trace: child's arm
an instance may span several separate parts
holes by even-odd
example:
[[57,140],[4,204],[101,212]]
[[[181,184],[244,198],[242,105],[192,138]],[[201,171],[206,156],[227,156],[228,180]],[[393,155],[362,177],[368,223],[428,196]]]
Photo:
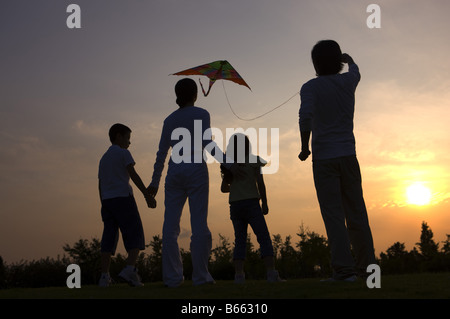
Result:
[[226,166],[221,165],[220,167],[222,179],[221,188],[221,192],[225,193],[229,193],[230,191],[230,179],[231,179],[230,175],[231,173],[224,167]]
[[151,208],[155,208],[156,206],[156,201],[153,196],[150,195],[148,191],[134,167],[134,164],[130,164],[127,166],[127,170],[131,179],[138,188],[143,194],[147,202],[147,205]]
[[225,193],[229,193],[230,191],[230,187],[229,182],[228,184],[225,180],[225,178],[222,179],[221,188],[221,192]]
[[267,215],[269,210],[268,207],[267,202],[267,198],[266,189],[262,173],[258,173],[260,174],[257,174],[257,182],[259,193],[261,198],[262,206],[262,210],[264,215]]

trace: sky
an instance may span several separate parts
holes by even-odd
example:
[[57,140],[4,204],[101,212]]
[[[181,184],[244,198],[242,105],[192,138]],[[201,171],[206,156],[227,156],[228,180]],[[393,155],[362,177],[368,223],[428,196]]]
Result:
[[[224,131],[229,128],[279,129],[278,149],[273,154],[279,164],[277,173],[265,175],[269,209],[266,219],[271,234],[291,235],[294,244],[298,239],[296,234],[302,224],[318,234],[326,235],[313,183],[311,159],[301,163],[297,158],[300,148],[298,124],[299,95],[273,112],[253,121],[243,121],[234,116],[226,99],[241,118],[252,118],[271,110],[299,92],[301,85],[316,76],[309,56],[312,48],[318,40],[333,39],[339,43],[343,52],[349,53],[360,67],[362,77],[356,92],[356,107],[354,123],[357,153],[361,168],[364,193],[377,256],[397,241],[404,243],[409,251],[419,240],[422,220],[429,225],[437,242],[443,241],[450,232],[450,125],[450,97],[449,22],[450,2],[443,0],[354,1],[350,0],[322,1],[272,0],[146,0],[70,0],[6,0],[0,2],[0,197],[0,255],[8,263],[63,255],[62,246],[83,239],[100,238],[102,230],[97,174],[99,160],[109,146],[108,128],[119,121],[132,129],[130,150],[136,162],[135,167],[146,185],[150,183],[163,120],[176,109],[174,85],[181,78],[170,74],[215,60],[229,60],[252,89],[229,82],[215,84],[208,97],[199,96],[196,105],[209,110],[212,126]],[[213,235],[213,247],[217,244],[219,233],[233,240],[227,195],[221,193],[219,165],[208,164],[210,179],[209,227]],[[162,178],[156,210],[147,208],[142,195],[133,184],[147,242],[162,231],[164,199]],[[418,182],[431,192],[430,203],[416,206],[407,197],[407,188]],[[181,222],[180,246],[188,249],[190,233],[189,211],[186,206]],[[66,12],[71,2],[80,6],[81,28],[68,28],[66,21],[71,13]],[[365,11],[371,3],[379,4],[381,28],[368,28],[366,21],[371,13]],[[123,244],[120,240],[118,251],[124,253]]]

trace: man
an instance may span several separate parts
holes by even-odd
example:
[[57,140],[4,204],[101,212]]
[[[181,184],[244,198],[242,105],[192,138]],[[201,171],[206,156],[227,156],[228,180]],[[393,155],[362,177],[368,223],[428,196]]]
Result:
[[[301,135],[301,151],[298,158],[304,162],[311,153],[309,149],[309,140],[312,133],[312,153],[314,181],[321,212],[326,229],[331,252],[331,261],[333,272],[332,280],[356,281],[356,275],[365,276],[367,265],[375,263],[373,242],[362,191],[360,170],[358,161],[356,157],[355,140],[353,132],[353,122],[355,102],[355,91],[360,79],[359,68],[348,54],[342,54],[339,46],[335,41],[325,40],[317,43],[312,50],[312,59],[317,77],[304,84],[301,89],[301,105],[299,113],[299,124]],[[340,74],[344,62],[349,64],[349,72]],[[356,256],[356,265],[351,253],[351,244]]]

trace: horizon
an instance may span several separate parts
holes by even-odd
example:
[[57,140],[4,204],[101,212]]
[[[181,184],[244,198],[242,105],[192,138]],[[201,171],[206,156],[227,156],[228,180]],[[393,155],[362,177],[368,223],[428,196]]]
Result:
[[[31,259],[23,259],[11,261],[6,260],[0,255],[5,265],[19,264],[25,262],[31,262],[46,259],[48,258],[56,260],[69,257],[64,250],[62,246],[72,247],[81,240],[86,240],[91,243],[95,240],[101,240],[101,236],[94,236],[89,238],[79,238],[75,241],[71,243],[65,243],[61,245],[60,252],[53,256],[43,256]],[[282,235],[278,233],[272,233],[270,234],[273,241],[275,236],[279,236],[284,244],[289,236],[290,238],[290,244],[296,251],[299,250],[297,244],[301,241],[300,234],[303,230],[306,234],[313,233],[323,237],[328,240],[326,234],[317,233],[306,225],[300,224],[295,234],[286,234]],[[230,249],[234,247],[234,243],[233,238],[222,234],[218,232],[217,236],[213,236],[213,244],[212,249],[219,247],[222,243],[222,239],[224,239],[231,245]],[[429,231],[433,232],[433,236],[431,239],[437,244],[439,253],[443,248],[442,243],[447,242],[449,234],[445,235],[448,237],[441,240],[435,236],[433,230],[426,221],[423,221],[419,228],[422,228],[423,223],[427,225]],[[151,255],[151,247],[147,247],[152,241],[153,243],[155,235],[162,241],[162,234],[158,233],[146,238],[146,247],[146,248],[139,253]],[[423,229],[418,229],[417,242],[410,247],[406,245],[404,248],[407,253],[416,250],[420,252],[420,237]],[[393,247],[396,243],[405,244],[401,239],[393,242],[382,251],[377,251],[375,248],[375,256],[377,260],[380,260],[382,253],[386,254],[388,249]],[[255,251],[259,249],[259,244],[257,243],[255,235],[251,230],[248,235]],[[119,241],[116,253],[113,257],[114,258],[120,255],[123,257],[127,254],[125,249]],[[180,243],[180,248],[190,253],[189,242],[186,237],[185,240]]]
[[[313,182],[311,159],[301,163],[297,157],[300,150],[300,135],[298,125],[299,95],[273,112],[252,121],[243,121],[236,117],[253,118],[272,110],[300,90],[301,85],[316,76],[309,54],[313,45],[321,39],[335,39],[343,51],[351,55],[360,68],[361,80],[356,91],[354,130],[365,199],[377,257],[396,242],[404,243],[409,252],[419,240],[421,223],[426,222],[433,232],[435,241],[441,243],[450,232],[450,128],[447,122],[450,117],[450,62],[446,56],[450,43],[445,41],[450,25],[446,15],[450,8],[450,2],[444,0],[396,2],[376,1],[381,11],[381,28],[368,28],[369,4],[343,0],[333,2],[284,0],[275,4],[270,1],[216,1],[196,0],[188,4],[181,1],[74,1],[81,9],[81,28],[67,28],[69,1],[51,2],[46,0],[37,2],[15,1],[0,4],[1,61],[0,134],[4,144],[0,151],[0,199],[3,205],[0,214],[0,256],[8,263],[62,255],[64,244],[72,244],[81,239],[100,238],[103,227],[100,215],[97,173],[100,158],[109,146],[108,128],[116,122],[125,124],[132,129],[130,150],[136,162],[136,170],[146,185],[150,183],[163,120],[177,109],[173,87],[181,77],[168,74],[216,60],[228,60],[252,89],[230,82],[214,84],[208,97],[199,96],[196,105],[205,108],[211,114],[211,126],[223,132],[230,128],[279,130],[278,171],[264,176],[268,196],[269,214],[266,219],[270,233],[294,237],[302,222],[308,229],[326,237]],[[217,163],[208,164],[210,184],[208,225],[213,236],[213,249],[221,234],[233,241],[233,228],[229,217],[228,196],[220,192],[220,171]],[[161,235],[164,210],[164,182],[167,160],[157,196],[158,208],[149,210],[141,193],[132,185],[148,243],[154,235]],[[189,247],[190,227],[189,210],[186,204],[181,221],[180,247]],[[124,253],[123,244],[120,238],[117,252]]]

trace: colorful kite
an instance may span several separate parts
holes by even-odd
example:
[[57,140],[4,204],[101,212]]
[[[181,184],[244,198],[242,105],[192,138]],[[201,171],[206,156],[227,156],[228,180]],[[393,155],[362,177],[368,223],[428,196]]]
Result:
[[201,82],[199,78],[199,80],[203,93],[205,97],[209,94],[211,88],[215,81],[220,79],[225,80],[229,80],[239,84],[248,87],[251,91],[251,89],[238,73],[231,65],[228,61],[224,60],[220,61],[217,61],[199,66],[175,73],[172,75],[205,75],[210,79],[208,91],[206,93]]

